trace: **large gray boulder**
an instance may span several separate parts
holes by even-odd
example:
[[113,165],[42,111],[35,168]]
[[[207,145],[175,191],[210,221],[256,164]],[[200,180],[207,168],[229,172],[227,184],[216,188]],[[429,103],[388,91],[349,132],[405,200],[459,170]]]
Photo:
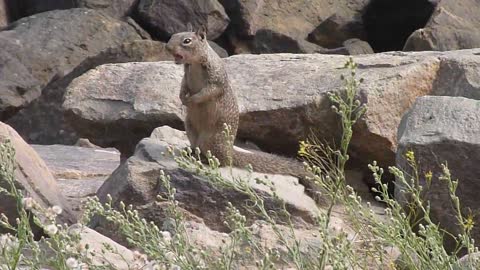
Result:
[[121,18],[130,15],[133,11],[135,7],[138,2],[137,0],[76,0],[76,7],[83,8],[87,8],[99,10],[103,11],[110,16],[116,18]]
[[120,18],[129,15],[137,2],[136,0],[40,0],[2,0],[0,2],[7,1],[6,5],[8,6],[10,22],[18,19],[44,12],[56,10],[62,10],[76,8],[89,8],[103,11],[111,17]]
[[[97,195],[101,201],[106,201],[108,194],[112,196],[115,206],[122,200],[126,205],[131,204],[141,209],[144,215],[151,216],[160,225],[163,211],[161,204],[154,203],[158,194],[164,190],[159,181],[160,171],[171,177],[171,184],[176,190],[176,198],[179,202],[181,207],[201,219],[210,227],[221,231],[225,231],[223,220],[225,220],[224,213],[228,201],[232,202],[236,207],[243,209],[246,196],[234,188],[224,188],[220,190],[210,185],[207,180],[202,178],[187,170],[181,169],[168,153],[168,145],[180,149],[188,145],[188,140],[184,132],[178,131],[165,126],[157,129],[153,132],[151,137],[143,139],[137,146],[135,154],[119,166],[98,190]],[[251,175],[245,170],[234,168],[221,168],[220,172],[229,182],[238,177],[245,180],[259,193],[265,194],[267,207],[279,207],[271,197],[272,192],[268,186],[257,182],[255,178],[264,179],[267,175],[275,186],[277,195],[287,203],[287,207],[294,217],[295,221],[300,224],[312,224],[319,211],[313,199],[306,195],[303,186],[299,184],[298,179],[290,176],[270,175],[255,173]],[[250,220],[254,220],[256,215],[246,214]]]
[[[70,224],[76,221],[75,217],[60,190],[55,179],[44,162],[35,151],[32,147],[31,147],[20,137],[16,131],[9,126],[0,122],[0,142],[4,143],[9,140],[15,151],[15,185],[22,193],[24,197],[29,197],[35,200],[40,206],[45,207],[59,206],[63,209],[62,213],[59,217],[58,222],[62,224],[66,223]],[[18,216],[17,209],[17,202],[11,197],[1,193],[0,196],[0,213],[4,213],[12,224],[15,224],[15,220]],[[9,189],[9,186],[4,179],[0,179],[0,186]],[[0,231],[2,233],[3,227]]]
[[434,86],[434,94],[441,96],[459,96],[473,99],[480,100],[480,50],[476,49],[472,54],[464,54],[463,50],[448,52],[441,60],[440,67],[438,71]]
[[[143,138],[149,136],[155,127],[166,125],[178,128],[182,127],[183,114],[181,104],[176,93],[177,84],[182,72],[177,66],[169,65],[165,62],[155,63],[128,63],[120,65],[116,64],[103,65],[91,70],[74,80],[68,87],[63,105],[66,110],[66,115],[72,125],[81,136],[89,138],[93,143],[103,146],[116,147],[125,155],[131,155],[137,143]],[[164,68],[166,64],[170,68]]]
[[191,23],[196,30],[201,24],[207,27],[207,38],[213,40],[220,36],[227,27],[230,21],[222,5],[216,0],[140,0],[137,9],[139,20],[144,27],[157,36],[163,39],[167,39],[172,35],[178,32],[182,32],[187,30],[187,24]]
[[45,162],[50,170],[57,180],[61,180],[73,182],[77,180],[88,180],[101,179],[105,180],[118,166],[120,163],[120,154],[117,150],[110,148],[93,148],[68,145],[31,145],[31,146]]
[[[294,154],[298,148],[298,141],[306,138],[312,128],[318,137],[327,140],[336,137],[339,131],[338,118],[332,111],[326,92],[340,90],[344,86],[340,76],[349,72],[341,69],[348,58],[344,56],[278,54],[274,55],[238,55],[225,59],[227,70],[240,104],[241,115],[238,138],[252,141],[265,150],[285,154]],[[63,106],[72,124],[81,135],[104,147],[115,146],[133,152],[133,146],[142,138],[148,136],[155,127],[166,124],[178,128],[182,126],[183,112],[178,96],[182,67],[169,62],[152,63],[131,63],[101,66],[88,72],[74,80],[68,89]],[[352,157],[365,162],[376,160],[383,166],[395,165],[396,138],[397,128],[401,118],[417,97],[437,92],[455,95],[469,82],[475,87],[476,69],[477,55],[480,49],[454,52],[390,53],[357,56],[353,59],[359,64],[358,77],[366,79],[359,89],[359,98],[368,106],[367,114],[356,124],[352,145]],[[437,82],[459,77],[467,73],[469,80],[464,80],[465,84],[452,84],[448,91]],[[459,63],[460,69],[446,63]],[[448,66],[456,71],[445,72]]]
[[[343,1],[313,0],[306,4],[302,1],[294,1],[220,0],[231,19],[231,26],[229,32],[228,39],[236,52],[244,43],[238,40],[246,40],[247,46],[251,52],[258,53],[324,53],[324,48],[332,48],[341,47],[343,42],[349,38],[362,38],[362,25],[359,19],[362,10],[367,4],[367,0]],[[332,34],[332,27],[327,26],[331,41],[325,41],[329,38],[322,36],[325,29],[315,30],[319,27],[325,26],[329,23],[322,24],[332,17],[340,18],[342,26],[335,27],[335,34]],[[360,28],[357,32],[353,33],[347,28]],[[310,35],[309,42],[305,40]]]
[[261,29],[256,32],[250,45],[251,53],[258,54],[288,53],[322,53],[327,51],[326,49],[315,44],[299,38],[293,38],[285,34],[266,29]]
[[73,144],[78,140],[79,136],[65,118],[61,106],[64,96],[65,90],[72,80],[89,70],[103,64],[108,63],[136,62],[170,60],[174,58],[165,50],[165,43],[149,40],[140,40],[129,41],[108,48],[96,54],[86,58],[64,77],[48,84],[42,91],[42,95],[38,98],[19,111],[6,122],[16,129],[29,143],[40,144]]
[[[347,14],[343,15],[339,13],[335,13],[325,19],[308,35],[308,40],[314,43],[327,48],[332,48],[341,47],[346,40],[353,38],[357,38],[366,39],[366,33],[360,18],[359,19],[360,10],[358,8],[354,10],[356,14]],[[365,5],[367,1],[357,1],[362,4],[361,6]],[[346,10],[345,8],[340,10]]]
[[301,1],[284,1],[276,2],[253,0],[239,1],[241,0],[220,0],[226,9],[227,13],[231,15],[232,25],[240,35],[246,37],[255,35],[258,30],[265,29],[284,34],[293,38],[305,39],[320,23],[335,14],[344,18],[352,18],[360,12],[363,7],[368,3],[364,0],[348,1],[339,1],[335,2],[323,0],[316,0],[312,1],[307,5]]
[[63,145],[30,145],[45,162],[47,166],[55,178],[59,189],[66,199],[69,205],[79,219],[83,210],[81,207],[87,197],[92,196],[96,193],[98,189],[111,174],[120,165],[120,153],[114,149],[91,148]]
[[480,47],[480,15],[480,2],[476,0],[441,0],[437,5],[430,19],[424,28],[416,30],[407,40],[403,50],[406,51],[416,51],[435,50],[442,51],[475,48]]
[[74,224],[68,228],[68,232],[72,235],[76,235],[79,236],[79,245],[83,246],[87,246],[90,251],[85,255],[90,259],[93,266],[104,267],[107,265],[113,269],[122,270],[127,270],[131,269],[131,266],[135,264],[135,255],[134,251],[129,249],[124,246],[88,227],[78,224]]
[[103,13],[88,9],[71,9],[46,12],[21,19],[10,25],[6,31],[0,32],[0,62],[9,64],[0,66],[0,87],[2,95],[0,95],[0,118],[4,119],[20,108],[26,105],[40,96],[43,88],[48,84],[66,75],[86,58],[97,54],[110,47],[117,46],[125,42],[143,38],[136,28],[129,24],[109,17]]
[[372,50],[368,44],[368,43],[358,40],[364,44],[361,44],[354,39],[347,40],[340,47],[329,49],[320,46],[303,39],[297,39],[281,33],[265,29],[262,29],[257,31],[249,45],[250,50],[254,54],[263,54],[284,53],[307,54],[319,53],[326,54],[336,54],[347,55],[362,54],[365,48]]
[[9,16],[7,8],[8,8],[7,4],[5,0],[0,0],[0,29],[8,25],[9,21]]
[[459,259],[458,264],[454,269],[457,270],[472,270],[480,268],[480,253],[478,252],[477,252],[470,254],[466,255]]
[[6,0],[6,4],[8,8],[9,12],[9,17],[10,21],[15,21],[21,18],[44,12],[55,10],[61,10],[68,9],[77,7],[75,1],[57,0],[44,0],[40,1],[36,0]]
[[[474,213],[480,208],[480,202],[478,198],[478,191],[480,187],[480,169],[478,165],[480,161],[480,101],[461,97],[427,96],[417,99],[412,108],[404,117],[398,131],[399,144],[397,154],[397,166],[411,174],[405,155],[407,151],[413,151],[419,166],[420,185],[424,186],[425,192],[425,199],[430,201],[431,216],[435,222],[439,222],[442,227],[454,235],[458,235],[462,230],[455,215],[454,206],[449,196],[447,185],[437,178],[442,174],[441,163],[447,163],[453,180],[460,180],[456,193],[462,206],[462,215],[467,218],[472,213],[475,224],[479,224],[480,217]],[[404,188],[400,185],[396,190],[396,196],[404,205],[407,201],[406,197],[400,191]],[[480,241],[480,229],[476,225],[472,231],[472,235],[476,242]],[[430,185],[426,184],[425,173],[432,171],[432,180]],[[450,238],[445,244],[451,251],[454,247]]]
[[353,39],[349,39],[344,42],[343,43],[344,48],[346,49],[349,55],[371,54],[375,53],[374,52],[372,48],[368,42],[355,38],[351,38]]

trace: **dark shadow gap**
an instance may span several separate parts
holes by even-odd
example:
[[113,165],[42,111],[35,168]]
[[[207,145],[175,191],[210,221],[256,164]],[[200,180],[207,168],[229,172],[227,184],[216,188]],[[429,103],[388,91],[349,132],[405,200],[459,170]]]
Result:
[[372,0],[365,9],[362,17],[367,36],[367,40],[375,52],[395,51],[402,50],[405,43],[409,36],[416,30],[424,27],[431,16],[436,5],[428,0]]

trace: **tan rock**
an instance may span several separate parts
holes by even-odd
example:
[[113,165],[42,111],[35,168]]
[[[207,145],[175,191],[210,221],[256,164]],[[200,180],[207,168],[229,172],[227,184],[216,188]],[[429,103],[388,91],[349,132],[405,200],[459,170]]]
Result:
[[[130,24],[109,17],[103,13],[92,9],[74,9],[49,11],[23,18],[10,25],[9,31],[0,31],[0,62],[9,64],[0,69],[0,86],[2,90],[0,109],[0,116],[5,119],[40,96],[44,87],[68,74],[79,64],[87,58],[93,56],[110,47],[119,45],[125,42],[143,38],[141,32]],[[53,1],[57,2],[71,2],[69,1]],[[44,1],[30,1],[39,3]]]
[[[346,1],[312,0],[307,3],[303,1],[282,0],[278,1],[246,0],[221,0],[232,21],[229,33],[227,38],[233,46],[235,51],[251,51],[255,53],[325,53],[324,47],[329,48],[341,47],[342,42],[349,38],[357,37],[361,38],[363,27],[359,19],[362,10],[366,5],[368,1],[364,0]],[[331,17],[341,18],[338,27],[328,27],[319,31],[329,32],[330,38],[335,39],[334,44],[321,40],[320,33],[314,31],[318,27]],[[353,33],[345,29],[339,29],[349,23],[360,30]],[[316,38],[309,38],[309,43],[306,38],[313,32]],[[249,49],[245,48],[243,41],[247,41]]]
[[7,6],[7,4],[5,0],[0,0],[0,29],[8,25],[9,21]]
[[[458,180],[458,186],[455,193],[459,199],[463,218],[471,218],[475,225],[480,223],[480,217],[475,214],[480,205],[478,198],[480,168],[478,165],[480,161],[480,100],[467,99],[462,97],[426,96],[417,99],[412,108],[404,117],[398,131],[399,143],[397,155],[397,167],[405,170],[408,175],[413,175],[413,170],[408,164],[406,157],[407,151],[413,151],[418,165],[419,185],[423,186],[423,199],[429,201],[430,217],[433,221],[452,235],[456,236],[462,232],[464,224],[458,225],[456,208],[451,199],[447,183],[438,178],[444,174],[441,165],[446,163],[450,171],[452,180]],[[408,196],[400,192],[405,188],[401,183],[397,183],[395,193],[397,199],[405,206],[408,202]],[[456,243],[446,233],[445,242],[447,250],[452,251],[456,249]],[[480,241],[480,227],[474,226],[471,232],[471,236],[476,242]],[[431,182],[426,178],[427,173],[432,175]]]
[[[87,245],[92,252],[89,255],[92,260],[93,266],[111,265],[114,269],[123,270],[131,270],[130,266],[134,261],[134,252],[119,244],[107,237],[87,227],[78,224],[74,224],[69,228],[69,232],[81,235],[80,236],[80,244],[83,246]],[[105,248],[105,244],[111,247],[111,251]]]
[[[162,189],[159,185],[158,178],[161,170],[171,177],[171,185],[176,188],[177,196],[181,208],[202,219],[211,229],[225,231],[224,218],[225,212],[228,201],[232,202],[237,208],[241,209],[245,207],[244,203],[247,198],[241,191],[226,186],[220,190],[209,184],[208,180],[178,167],[177,163],[169,156],[163,154],[168,154],[167,146],[177,144],[184,134],[179,138],[168,137],[168,139],[162,140],[158,139],[159,129],[149,138],[143,139],[136,148],[135,155],[119,166],[99,189],[97,195],[102,201],[106,200],[108,194],[112,195],[114,204],[122,201],[126,204],[132,204],[137,206],[148,205],[150,206],[141,211],[157,223],[161,223],[162,217],[159,213],[163,212],[161,205],[152,204]],[[295,223],[301,225],[312,224],[319,211],[314,201],[304,193],[304,187],[298,183],[298,179],[290,176],[270,175],[255,173],[249,175],[246,170],[221,168],[219,172],[226,180],[232,182],[241,179],[259,193],[264,194],[267,208],[279,206],[272,197],[272,190],[267,186],[258,182],[256,178],[266,181],[265,176],[272,182],[279,197],[285,201]],[[255,217],[251,213],[245,212],[251,222]],[[161,128],[168,132],[170,128]]]
[[480,2],[473,0],[441,0],[437,5],[433,13],[425,27],[417,30],[410,35],[404,47],[403,51],[415,51],[434,50],[443,51],[465,49],[476,48],[480,47],[480,19],[478,15],[480,11]]
[[101,185],[120,164],[120,153],[114,149],[87,148],[75,146],[59,145],[31,145],[45,162],[57,180],[59,188],[66,198],[69,204],[78,218],[82,212],[81,206],[86,197],[93,196]]
[[194,28],[196,28],[203,24],[207,27],[208,35],[208,39],[214,40],[218,38],[228,26],[230,20],[221,4],[216,0],[178,0],[174,1],[168,0],[139,0],[137,7],[137,15],[145,26],[145,28],[152,29],[152,33],[161,39],[167,39],[175,33],[187,30],[187,23],[191,23]]
[[[75,219],[70,208],[61,192],[55,179],[44,162],[31,146],[29,146],[18,134],[14,129],[4,123],[0,123],[0,137],[2,142],[9,140],[15,150],[15,159],[16,163],[15,178],[15,183],[18,189],[22,191],[24,197],[31,197],[43,207],[50,207],[56,205],[60,206],[63,210],[58,220],[61,224],[66,223],[71,224]],[[12,224],[17,216],[17,210],[16,202],[10,197],[4,194],[0,194],[0,213],[5,213]],[[3,179],[0,183],[1,187],[7,187]]]
[[25,108],[18,112],[12,117],[8,119],[7,123],[11,125],[30,143],[41,144],[72,144],[76,142],[79,137],[65,118],[61,106],[66,88],[71,81],[85,72],[100,65],[107,63],[115,63],[172,60],[172,56],[166,52],[164,43],[151,40],[134,39],[136,40],[116,44],[96,54],[86,58],[64,77],[50,84],[42,90],[42,95]]
[[[295,154],[298,148],[298,141],[306,138],[312,128],[320,139],[330,140],[339,134],[338,117],[333,113],[326,92],[340,90],[345,86],[339,77],[349,71],[341,69],[348,58],[344,56],[320,55],[275,54],[271,55],[240,55],[229,57],[224,61],[241,109],[240,123],[238,138],[251,141],[266,151],[288,154]],[[478,77],[479,49],[453,52],[389,53],[355,56],[354,60],[359,64],[357,75],[365,80],[359,89],[359,99],[367,105],[367,112],[355,127],[351,151],[352,158],[367,163],[377,160],[382,166],[394,165],[397,128],[402,117],[417,97],[429,94],[456,95],[476,95]],[[178,96],[183,67],[167,62],[152,63],[131,63],[101,66],[76,79],[67,90],[64,107],[77,131],[91,139],[105,142],[102,146],[118,145],[133,152],[132,139],[149,136],[151,131],[158,126],[167,125],[177,128],[182,128],[183,111]],[[458,80],[461,84],[450,83],[448,88],[439,81],[453,82]],[[130,134],[130,130],[135,130],[135,134]]]

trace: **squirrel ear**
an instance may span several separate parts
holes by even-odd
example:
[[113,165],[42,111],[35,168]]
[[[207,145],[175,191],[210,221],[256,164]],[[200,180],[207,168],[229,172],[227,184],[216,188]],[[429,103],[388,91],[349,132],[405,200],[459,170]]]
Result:
[[187,32],[193,32],[193,27],[191,23],[189,21],[186,26],[187,28]]
[[202,24],[198,29],[196,32],[196,33],[202,40],[206,39],[207,30],[205,26],[205,25]]

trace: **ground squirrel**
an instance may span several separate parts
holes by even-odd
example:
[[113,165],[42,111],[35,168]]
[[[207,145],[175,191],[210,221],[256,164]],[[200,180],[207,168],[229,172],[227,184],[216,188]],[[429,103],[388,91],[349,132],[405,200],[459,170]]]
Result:
[[250,163],[255,172],[292,175],[304,179],[312,174],[306,172],[302,163],[296,160],[258,151],[239,151],[232,148],[232,144],[228,143],[224,133],[224,123],[230,126],[231,135],[235,138],[239,121],[239,110],[237,100],[233,91],[222,60],[208,44],[204,26],[195,32],[183,32],[175,34],[171,37],[166,46],[167,50],[174,56],[175,64],[184,64],[184,76],[181,83],[180,98],[182,103],[187,108],[185,123],[186,133],[192,148],[199,147],[203,154],[209,150],[220,162],[221,166],[228,165],[229,155],[231,155],[232,166],[244,168]]

